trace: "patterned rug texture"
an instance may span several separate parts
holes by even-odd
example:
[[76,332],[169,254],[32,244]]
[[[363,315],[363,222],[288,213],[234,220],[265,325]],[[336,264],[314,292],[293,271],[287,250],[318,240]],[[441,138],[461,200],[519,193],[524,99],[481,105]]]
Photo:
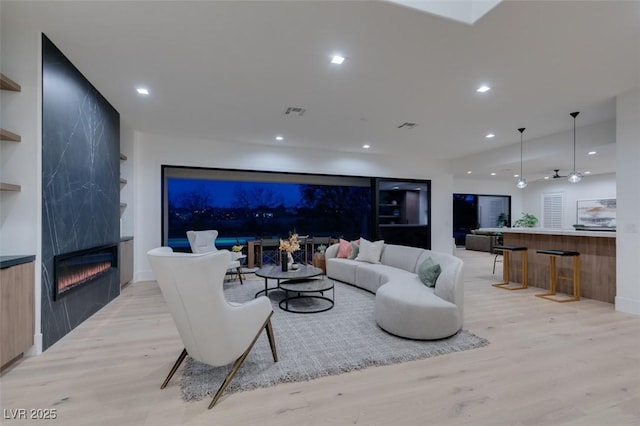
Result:
[[[464,330],[449,338],[435,341],[419,341],[404,339],[388,334],[377,326],[374,317],[374,295],[354,287],[336,282],[335,287],[335,307],[329,311],[311,314],[300,314],[285,312],[278,307],[278,302],[284,298],[284,292],[280,290],[269,291],[274,311],[272,321],[279,361],[274,364],[266,333],[262,333],[252,350],[226,390],[225,394],[271,386],[280,383],[306,381],[323,376],[334,375],[365,368],[427,358],[449,353],[482,347],[488,344],[487,340]],[[183,400],[196,400],[212,397],[232,366],[212,367],[187,357],[181,383]],[[244,286],[236,281],[224,284],[227,300],[241,303],[253,299],[256,292],[265,287],[262,279],[245,280]],[[275,282],[269,281],[269,286],[275,286]]]

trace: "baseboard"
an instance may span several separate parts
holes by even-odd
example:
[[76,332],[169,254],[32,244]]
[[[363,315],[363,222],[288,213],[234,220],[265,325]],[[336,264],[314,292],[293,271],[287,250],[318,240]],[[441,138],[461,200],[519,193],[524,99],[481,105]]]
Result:
[[154,281],[155,277],[152,271],[150,269],[149,271],[137,272],[134,274],[134,278],[133,282],[150,281]]
[[621,312],[633,314],[640,315],[640,300],[635,300],[627,298],[616,296],[615,299],[615,310]]
[[38,333],[34,335],[34,345],[33,345],[26,351],[24,353],[25,356],[36,356],[41,354],[43,345],[42,342],[42,333]]

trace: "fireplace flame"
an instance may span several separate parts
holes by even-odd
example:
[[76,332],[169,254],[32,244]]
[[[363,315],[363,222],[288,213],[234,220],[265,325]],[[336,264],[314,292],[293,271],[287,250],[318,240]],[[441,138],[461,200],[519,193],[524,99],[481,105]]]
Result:
[[57,283],[60,292],[66,289],[90,280],[105,272],[111,268],[111,262],[104,262],[100,263],[87,265],[73,266],[65,268]]

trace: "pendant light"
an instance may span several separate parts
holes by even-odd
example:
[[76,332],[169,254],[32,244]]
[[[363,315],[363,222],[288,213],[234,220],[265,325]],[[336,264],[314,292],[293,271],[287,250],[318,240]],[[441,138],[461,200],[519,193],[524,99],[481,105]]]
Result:
[[569,173],[568,178],[569,183],[577,183],[581,181],[582,177],[580,173],[576,171],[576,118],[580,112],[574,112],[570,114],[573,118],[574,122],[573,139],[573,170]]
[[520,132],[521,138],[521,169],[519,178],[516,184],[517,188],[522,189],[523,189],[527,186],[527,182],[525,178],[523,176],[523,133],[525,130],[525,128],[519,128],[518,131]]

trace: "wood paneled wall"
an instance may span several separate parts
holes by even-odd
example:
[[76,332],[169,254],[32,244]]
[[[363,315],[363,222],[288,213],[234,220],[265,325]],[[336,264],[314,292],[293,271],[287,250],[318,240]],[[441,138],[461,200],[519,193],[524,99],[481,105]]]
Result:
[[[580,279],[581,283],[581,297],[614,303],[616,292],[616,239],[607,237],[572,236],[562,235],[511,233],[504,233],[504,245],[511,245],[526,246],[528,250],[528,285],[545,289],[549,289],[549,256],[535,253],[539,250],[543,249],[554,250],[565,250],[576,251],[580,253],[581,261]],[[557,258],[558,276],[571,277],[572,273],[572,265],[571,258]],[[520,283],[519,271],[512,270],[521,267],[520,255],[511,255],[511,262],[513,266],[509,280]],[[571,280],[559,279],[557,289],[559,293],[573,294]]]

